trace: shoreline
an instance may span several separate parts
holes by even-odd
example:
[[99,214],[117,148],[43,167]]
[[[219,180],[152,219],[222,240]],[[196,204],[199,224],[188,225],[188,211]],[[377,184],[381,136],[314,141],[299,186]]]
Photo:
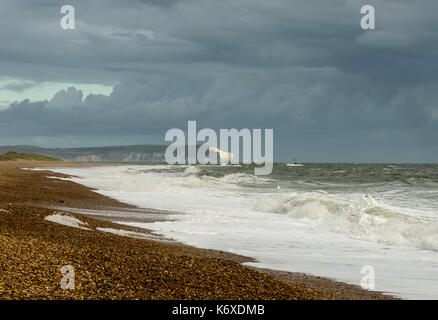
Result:
[[[152,234],[143,229],[113,223],[98,215],[102,210],[116,214],[150,213],[153,220],[167,213],[145,209],[140,209],[96,193],[91,189],[73,182],[48,177],[68,178],[68,176],[50,171],[49,167],[106,166],[113,164],[88,164],[64,162],[54,163],[19,161],[15,162],[0,162],[0,235],[3,257],[0,266],[3,271],[0,276],[0,298],[5,299],[237,299],[282,299],[397,299],[388,295],[329,279],[305,274],[250,267],[241,264],[255,259],[224,252],[191,247]],[[59,285],[62,278],[60,270],[63,265],[73,265],[76,277],[74,290],[62,290]],[[54,215],[74,217],[84,223],[82,229],[47,221],[46,217]],[[49,168],[41,171],[21,170],[25,168]],[[84,210],[88,212],[79,213],[74,211]]]

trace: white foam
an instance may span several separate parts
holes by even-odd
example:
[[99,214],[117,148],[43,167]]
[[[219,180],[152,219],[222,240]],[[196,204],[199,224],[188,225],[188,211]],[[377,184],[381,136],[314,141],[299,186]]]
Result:
[[[432,215],[416,209],[405,210],[397,206],[353,190],[347,194],[332,194],[325,192],[298,192],[282,186],[281,190],[266,188],[270,180],[241,173],[235,173],[219,178],[200,176],[199,167],[189,166],[118,166],[120,167],[66,168],[53,170],[58,172],[78,176],[70,179],[96,189],[100,193],[140,207],[182,212],[168,217],[169,221],[151,223],[133,222],[122,222],[128,225],[145,228],[165,236],[193,246],[226,251],[253,257],[259,260],[252,265],[274,269],[309,273],[333,278],[353,284],[359,284],[362,277],[360,271],[363,265],[373,265],[376,273],[376,290],[394,293],[400,297],[429,299],[438,297],[438,277],[437,224]],[[258,186],[251,189],[246,184]]]
[[74,217],[62,214],[57,213],[45,217],[44,219],[48,221],[56,223],[67,226],[86,230],[91,230],[83,226],[87,225],[88,224]]
[[108,228],[97,227],[96,230],[103,232],[110,233],[118,235],[136,238],[150,239],[151,237],[146,234],[137,232],[120,229]]
[[320,227],[336,232],[345,234],[352,238],[382,243],[412,246],[422,249],[438,251],[438,222],[423,217],[413,216],[397,212],[397,209],[379,202],[370,195],[364,195],[361,201],[356,201],[345,199],[322,192],[310,192],[298,194],[282,194],[265,198],[256,203],[255,209],[262,212],[267,212],[287,214],[290,218],[310,220],[319,222]]

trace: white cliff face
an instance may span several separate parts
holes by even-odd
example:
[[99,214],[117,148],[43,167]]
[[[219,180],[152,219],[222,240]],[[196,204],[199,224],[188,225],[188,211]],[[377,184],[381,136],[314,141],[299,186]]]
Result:
[[97,154],[84,155],[78,156],[72,159],[73,161],[84,162],[127,162],[131,163],[136,162],[160,162],[164,161],[164,154],[157,152],[152,153],[130,152],[113,152],[109,153]]
[[221,163],[226,162],[231,162],[233,159],[233,154],[228,152],[223,151],[220,149],[216,147],[209,147],[209,151],[211,152],[215,152],[219,157],[219,159]]
[[41,154],[69,161],[86,162],[107,162],[118,163],[122,162],[131,163],[165,162],[164,153],[166,149],[166,145],[130,145],[126,146],[111,146],[95,147],[73,148],[43,148],[35,146],[0,146],[0,153],[4,153],[12,151],[17,152]]

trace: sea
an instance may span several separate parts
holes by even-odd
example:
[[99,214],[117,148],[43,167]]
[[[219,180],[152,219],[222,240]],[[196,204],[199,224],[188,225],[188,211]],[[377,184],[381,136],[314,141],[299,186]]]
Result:
[[292,167],[278,162],[269,176],[255,176],[252,165],[129,165],[52,169],[57,172],[74,176],[70,180],[95,189],[100,194],[143,208],[168,211],[163,221],[113,221],[118,223],[148,229],[167,238],[195,247],[219,250],[254,258],[255,262],[245,263],[254,266],[326,277],[394,295],[406,299],[438,299],[438,164],[307,164]]

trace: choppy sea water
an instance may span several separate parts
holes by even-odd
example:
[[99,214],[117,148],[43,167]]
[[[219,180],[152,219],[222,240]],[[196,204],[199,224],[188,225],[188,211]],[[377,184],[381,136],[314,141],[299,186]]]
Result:
[[71,180],[96,189],[102,194],[141,207],[173,211],[179,214],[168,215],[168,220],[153,223],[127,222],[122,223],[153,230],[157,233],[195,247],[222,250],[256,258],[258,262],[249,264],[274,269],[299,272],[328,277],[358,285],[364,275],[360,272],[363,265],[372,265],[375,271],[375,290],[391,293],[403,298],[438,299],[438,165],[358,164],[306,164],[302,167],[289,167],[284,164],[275,164],[273,174],[269,176],[253,176],[253,166],[193,166],[137,165],[110,167],[72,168],[55,169],[52,171],[75,175]]

